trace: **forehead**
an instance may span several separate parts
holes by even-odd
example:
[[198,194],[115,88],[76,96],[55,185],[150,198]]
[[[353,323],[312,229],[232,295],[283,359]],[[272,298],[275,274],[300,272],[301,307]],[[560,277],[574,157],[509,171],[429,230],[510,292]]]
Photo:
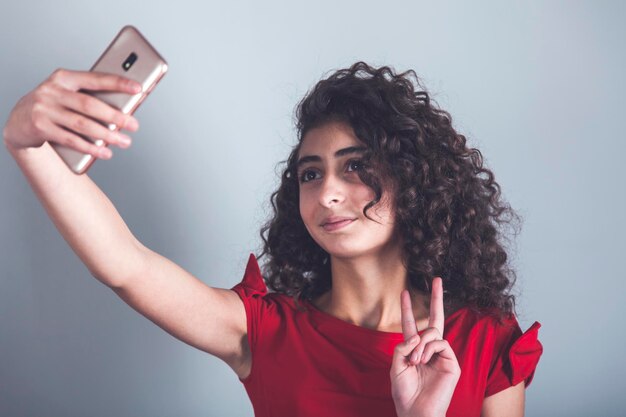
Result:
[[334,154],[336,150],[352,146],[363,146],[363,144],[356,136],[351,126],[344,122],[332,121],[312,129],[307,132],[303,139],[299,150],[298,157],[310,155],[315,155],[322,156]]

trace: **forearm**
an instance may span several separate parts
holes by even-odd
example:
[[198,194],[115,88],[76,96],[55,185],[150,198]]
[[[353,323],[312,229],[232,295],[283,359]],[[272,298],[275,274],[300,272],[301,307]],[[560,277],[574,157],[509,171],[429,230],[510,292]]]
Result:
[[137,273],[141,267],[141,255],[143,246],[132,234],[112,203],[100,189],[86,174],[76,175],[69,169],[47,142],[38,148],[15,149],[5,143],[6,147],[22,171],[34,192],[58,230],[89,270],[93,276],[105,284],[112,287],[119,286],[127,278]]

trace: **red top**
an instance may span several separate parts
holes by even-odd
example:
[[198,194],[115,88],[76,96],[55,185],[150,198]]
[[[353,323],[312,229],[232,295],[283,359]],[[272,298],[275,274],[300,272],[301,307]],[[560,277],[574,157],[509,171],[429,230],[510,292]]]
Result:
[[[369,329],[346,322],[320,310],[311,303],[304,300],[300,302],[301,311],[297,309],[292,298],[284,294],[268,293],[255,257],[251,253],[242,282],[232,288],[243,300],[247,316],[248,339],[252,356],[252,367],[250,375],[242,381],[251,400],[256,417],[336,417],[374,417],[396,416],[391,390],[389,371],[395,346],[404,340],[402,334]],[[462,371],[447,413],[448,417],[461,417],[480,416],[483,399],[522,381],[529,385],[543,349],[537,337],[540,325],[537,321],[523,334],[513,315],[503,325],[488,316],[480,316],[463,307],[445,319],[444,338],[449,342],[457,357]]]

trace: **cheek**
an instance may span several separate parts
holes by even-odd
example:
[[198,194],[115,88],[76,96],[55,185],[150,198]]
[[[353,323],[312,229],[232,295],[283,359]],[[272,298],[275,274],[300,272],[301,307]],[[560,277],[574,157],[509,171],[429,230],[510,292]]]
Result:
[[[385,225],[387,225],[395,223],[395,211],[393,207],[393,203],[391,197],[388,193],[383,193],[379,202],[367,212],[371,213],[371,217],[379,221]],[[372,199],[376,196],[372,193]]]
[[[359,201],[361,206],[364,207],[371,201],[375,199],[376,193],[369,187],[364,184],[362,184],[355,190],[354,194],[355,198]],[[380,201],[374,207],[381,207],[387,204],[386,199],[386,193],[383,192]]]
[[299,208],[300,214],[303,220],[306,224],[311,221],[311,217],[313,213],[313,208],[312,199],[310,195],[306,193],[300,193],[299,200]]
[[[363,185],[359,191],[358,195],[363,204],[362,203],[363,207],[375,198],[376,196],[375,192],[370,188],[364,185]],[[381,199],[382,201],[382,196]]]

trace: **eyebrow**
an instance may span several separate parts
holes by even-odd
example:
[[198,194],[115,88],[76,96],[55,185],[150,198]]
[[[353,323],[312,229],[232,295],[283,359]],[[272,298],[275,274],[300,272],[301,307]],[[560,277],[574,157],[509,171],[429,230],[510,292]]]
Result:
[[[337,158],[347,155],[357,153],[363,153],[366,151],[366,147],[362,146],[351,146],[339,150],[333,155]],[[309,155],[299,158],[295,168],[299,169],[303,165],[310,162],[317,162],[321,161],[321,157],[314,155]]]

